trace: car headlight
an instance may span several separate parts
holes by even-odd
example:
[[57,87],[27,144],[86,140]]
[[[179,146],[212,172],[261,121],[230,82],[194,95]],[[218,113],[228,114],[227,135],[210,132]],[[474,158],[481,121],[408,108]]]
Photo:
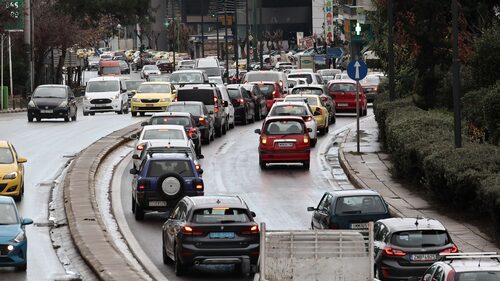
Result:
[[32,100],[28,103],[28,107],[31,108],[35,108],[36,106],[33,100]]
[[138,98],[132,98],[132,101],[135,102],[140,102],[140,99]]
[[68,104],[67,101],[65,101],[61,102],[58,106],[58,107],[63,108],[63,107],[67,107]]
[[24,231],[20,231],[22,232],[19,232],[13,240],[11,240],[12,242],[19,243],[25,240],[26,236],[25,238],[25,234]]
[[121,94],[117,94],[113,97],[111,98],[115,99],[119,99],[120,95]]
[[17,172],[12,172],[10,173],[9,173],[5,175],[4,174],[3,180],[9,180],[16,179],[17,177]]
[[162,98],[161,97],[160,102],[168,102],[171,100],[168,98]]
[[87,100],[91,100],[91,97],[87,96],[84,96],[84,99]]

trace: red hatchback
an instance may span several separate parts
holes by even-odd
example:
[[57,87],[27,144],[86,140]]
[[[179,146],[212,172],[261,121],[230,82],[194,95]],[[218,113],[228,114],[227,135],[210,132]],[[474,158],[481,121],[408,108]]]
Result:
[[276,99],[280,99],[280,100],[284,98],[283,91],[282,89],[277,82],[270,81],[267,81],[263,82],[253,82],[250,84],[256,84],[260,89],[266,99],[266,104],[268,111],[269,111],[276,100]]
[[[352,112],[356,113],[356,82],[352,80],[333,80],[328,83],[328,94],[334,99],[336,104],[335,108],[337,113]],[[359,92],[359,100],[360,116],[367,116],[367,99],[363,89],[360,85],[358,88]]]
[[304,121],[301,117],[289,116],[276,116],[266,118],[261,129],[256,129],[255,132],[260,134],[259,149],[259,162],[261,169],[265,169],[268,163],[288,163],[295,162],[302,163],[305,169],[309,169],[310,165],[310,145],[309,130],[306,126]]

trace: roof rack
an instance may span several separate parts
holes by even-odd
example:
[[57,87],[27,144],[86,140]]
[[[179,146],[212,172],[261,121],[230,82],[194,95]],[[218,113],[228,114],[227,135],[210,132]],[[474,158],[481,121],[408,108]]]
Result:
[[452,253],[438,254],[441,258],[441,260],[451,260],[451,261],[455,260],[476,259],[493,259],[499,262],[500,262],[500,255],[496,252],[472,252],[468,253]]

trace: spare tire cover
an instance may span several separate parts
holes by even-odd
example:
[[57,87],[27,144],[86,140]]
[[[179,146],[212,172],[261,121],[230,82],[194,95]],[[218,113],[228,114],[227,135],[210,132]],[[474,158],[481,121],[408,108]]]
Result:
[[161,188],[164,194],[168,196],[174,196],[178,194],[181,190],[181,183],[176,177],[170,176],[165,178],[161,184]]

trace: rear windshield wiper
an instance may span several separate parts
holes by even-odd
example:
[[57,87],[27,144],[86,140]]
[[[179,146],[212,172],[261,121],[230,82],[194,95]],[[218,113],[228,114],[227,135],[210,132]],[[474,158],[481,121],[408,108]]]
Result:
[[354,210],[352,211],[345,211],[341,213],[343,214],[360,214],[362,213],[361,210]]

